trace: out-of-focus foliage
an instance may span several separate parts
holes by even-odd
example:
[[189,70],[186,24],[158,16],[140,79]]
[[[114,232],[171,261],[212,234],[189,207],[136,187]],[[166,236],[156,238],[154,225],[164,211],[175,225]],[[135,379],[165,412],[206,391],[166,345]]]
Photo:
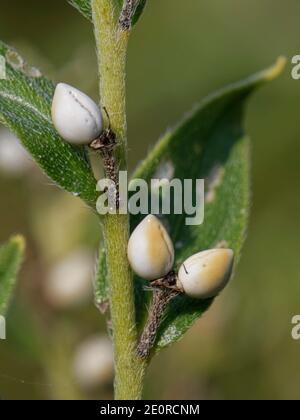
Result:
[[25,242],[22,236],[17,236],[12,238],[5,244],[0,247],[0,315],[5,315],[12,297],[13,292],[15,288],[16,283],[18,274],[23,260],[24,254]]

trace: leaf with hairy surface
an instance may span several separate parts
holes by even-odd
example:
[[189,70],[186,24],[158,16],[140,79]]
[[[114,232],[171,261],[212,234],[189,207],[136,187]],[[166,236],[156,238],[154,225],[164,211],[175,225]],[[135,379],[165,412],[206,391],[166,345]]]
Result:
[[15,286],[17,278],[24,256],[25,245],[25,241],[23,237],[19,236],[16,236],[11,238],[8,242],[0,247],[0,315],[4,316],[6,314]]
[[[235,251],[235,267],[239,260],[243,243],[246,235],[250,202],[249,139],[243,128],[244,107],[249,95],[260,86],[276,78],[283,70],[286,60],[280,57],[276,65],[241,82],[232,85],[207,98],[188,115],[177,127],[166,134],[158,143],[147,159],[137,169],[132,178],[145,179],[148,183],[153,178],[158,178],[164,174],[171,174],[171,178],[184,179],[204,179],[206,187],[205,198],[205,220],[201,226],[185,226],[186,214],[162,216],[162,220],[169,232],[175,245],[176,259],[175,265],[176,269],[186,258],[200,251],[217,247],[229,247]],[[199,301],[182,295],[176,298],[170,305],[159,331],[156,350],[161,349],[179,340],[193,324],[210,306],[213,300]],[[143,289],[147,283],[135,277],[137,320],[140,331],[147,316],[147,305],[151,294]],[[101,284],[101,290],[106,290],[103,284],[107,281],[104,267],[99,271],[98,284]],[[131,216],[131,230],[135,228],[145,216]],[[104,253],[99,263],[105,267]]]
[[48,176],[61,188],[80,197],[89,205],[94,208],[97,199],[96,182],[84,148],[70,145],[59,136],[53,125],[51,117],[51,105],[55,87],[53,83],[41,75],[37,69],[30,67],[16,51],[0,41],[0,55],[6,60],[6,79],[0,80],[0,122],[7,126],[18,138]]

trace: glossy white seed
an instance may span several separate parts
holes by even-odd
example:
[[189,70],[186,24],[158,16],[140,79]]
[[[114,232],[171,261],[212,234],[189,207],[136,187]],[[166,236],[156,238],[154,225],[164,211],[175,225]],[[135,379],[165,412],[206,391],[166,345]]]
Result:
[[142,278],[149,280],[156,280],[166,275],[172,270],[174,262],[174,248],[171,240],[166,230],[159,220],[154,215],[149,215],[140,223],[131,235],[128,245],[128,258],[133,271],[137,273]]
[[203,299],[215,297],[227,284],[230,278],[232,270],[234,258],[234,252],[230,249],[212,249],[195,254],[186,260],[179,269],[177,286],[190,297],[195,298]]
[[57,85],[54,95],[52,105],[52,118],[54,126],[63,139],[75,145],[85,144],[89,144],[99,136],[103,129],[103,117],[100,109],[94,101],[87,95],[75,88],[63,83]]

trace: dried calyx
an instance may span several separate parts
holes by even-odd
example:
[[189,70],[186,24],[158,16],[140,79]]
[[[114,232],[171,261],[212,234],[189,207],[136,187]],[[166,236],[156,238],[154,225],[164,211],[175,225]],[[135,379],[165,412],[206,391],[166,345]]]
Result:
[[140,358],[144,359],[148,358],[155,343],[158,329],[164,316],[166,310],[170,302],[181,293],[176,286],[176,276],[175,272],[171,272],[161,280],[152,282],[153,294],[153,298],[149,312],[149,316],[147,323],[141,336],[137,348],[137,353]]
[[128,246],[128,256],[132,269],[141,277],[149,281],[154,294],[149,312],[149,317],[139,342],[137,350],[139,357],[146,359],[150,356],[151,350],[154,346],[159,326],[167,308],[171,300],[181,294],[197,299],[206,299],[215,297],[227,284],[231,276],[235,254],[229,249],[213,249],[197,253],[186,260],[181,266],[177,275],[172,269],[174,264],[174,250],[172,242],[167,232],[161,223],[156,217],[151,215],[146,217],[136,228],[130,238]]
[[113,132],[111,128],[109,115],[105,107],[104,110],[107,116],[107,119],[109,123],[109,127],[101,132],[101,133],[96,139],[91,142],[89,146],[92,150],[100,152],[102,158],[106,176],[114,182],[116,187],[117,193],[119,189],[119,183],[117,175],[116,167],[116,163],[114,155],[114,150],[117,144],[116,134]]

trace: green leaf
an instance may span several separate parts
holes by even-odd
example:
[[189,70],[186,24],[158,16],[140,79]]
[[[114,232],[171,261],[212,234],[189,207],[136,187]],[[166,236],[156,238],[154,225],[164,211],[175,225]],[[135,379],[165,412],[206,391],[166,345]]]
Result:
[[[92,22],[93,18],[92,17],[92,13],[91,0],[68,0],[68,2],[80,12],[85,17]],[[137,0],[137,3],[135,13],[132,20],[132,24],[135,25],[139,19],[143,11],[146,4],[147,0]],[[123,4],[123,0],[112,0],[115,6],[116,12],[116,16],[118,16],[119,17],[122,10]]]
[[[132,25],[135,25],[137,23],[143,12],[147,2],[147,0],[137,0],[137,4],[136,6],[135,13],[132,19]],[[122,0],[119,0],[121,3],[122,5]]]
[[91,0],[68,0],[69,3],[74,7],[86,18],[91,21],[92,21],[92,15]]
[[[253,76],[244,81],[232,85],[208,97],[187,116],[184,121],[162,138],[149,156],[134,173],[133,178],[141,178],[147,181],[172,172],[172,178],[187,179],[205,179],[206,189],[205,220],[201,226],[185,226],[186,215],[171,215],[162,217],[175,245],[176,256],[175,269],[179,266],[185,259],[199,251],[216,247],[231,247],[235,252],[235,267],[238,263],[247,228],[250,200],[249,153],[249,138],[244,134],[243,124],[244,106],[250,94],[260,86],[278,77],[284,69],[286,60],[280,57],[278,62],[272,67]],[[156,352],[179,340],[194,323],[212,305],[213,299],[202,301],[190,299],[184,296],[179,296],[171,304],[159,331]],[[135,276],[136,311],[138,328],[140,332],[147,317],[147,309],[151,294],[144,290],[148,283]],[[107,286],[108,282],[105,255],[104,251],[99,258],[98,294],[104,301],[108,299]],[[131,216],[131,231],[135,228],[145,216]]]
[[41,75],[37,69],[31,68],[17,52],[0,41],[0,55],[6,59],[6,79],[0,80],[0,122],[7,126],[15,134],[48,176],[59,186],[67,191],[79,196],[88,204],[94,208],[97,199],[96,182],[86,155],[84,147],[75,147],[63,141],[54,128],[51,117],[51,106],[54,90],[54,84]]
[[[164,216],[163,220],[168,229],[176,248],[176,268],[188,257],[199,251],[217,247],[228,247],[234,249],[237,265],[246,233],[250,202],[249,159],[249,139],[244,132],[243,125],[244,105],[249,96],[257,87],[277,77],[285,67],[285,59],[280,58],[276,65],[251,77],[245,81],[230,86],[207,98],[176,128],[165,135],[159,142],[150,155],[135,172],[134,178],[141,178],[148,181],[160,174],[171,173],[173,178],[186,179],[205,179],[206,188],[205,219],[201,226],[185,226],[185,215],[176,215]],[[178,340],[209,307],[213,300],[199,301],[180,296],[171,303],[158,335],[157,350],[165,347]],[[143,281],[136,279],[138,294],[138,321],[145,320],[145,303],[150,293],[143,291]],[[141,217],[132,217],[132,229],[140,222]]]
[[24,256],[25,242],[23,237],[19,236],[15,236],[6,244],[0,247],[0,315],[4,316],[8,308],[13,292],[16,282],[18,273],[20,269]]

